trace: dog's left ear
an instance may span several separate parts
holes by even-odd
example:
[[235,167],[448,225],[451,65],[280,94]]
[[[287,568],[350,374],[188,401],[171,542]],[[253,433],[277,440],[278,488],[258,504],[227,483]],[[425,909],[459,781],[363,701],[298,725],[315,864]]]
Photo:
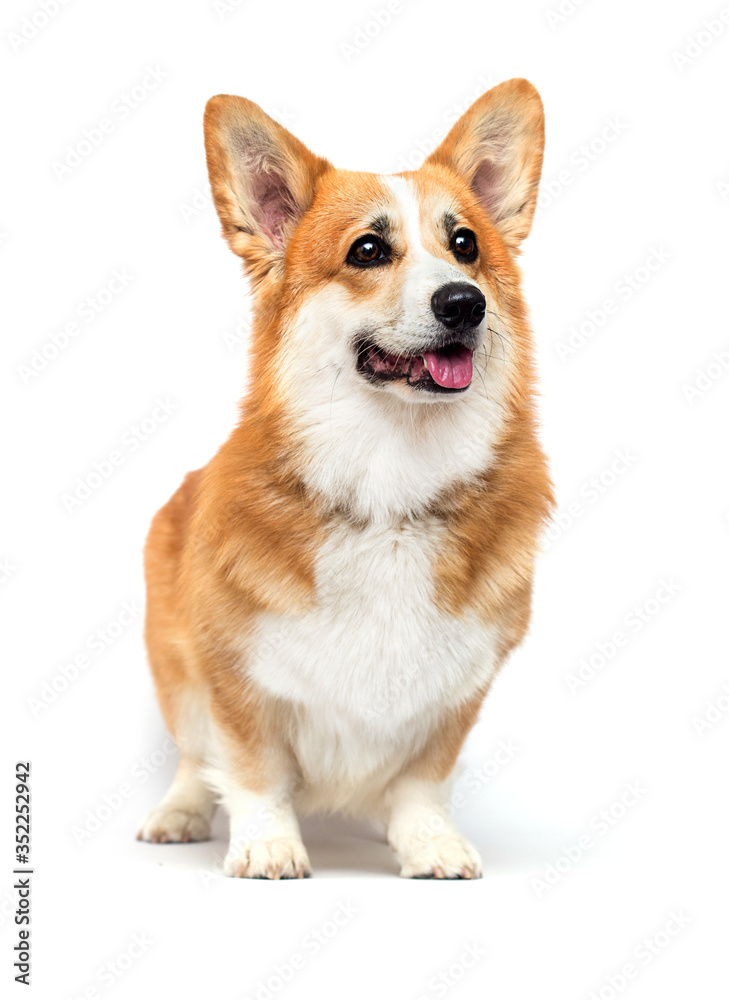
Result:
[[536,205],[544,148],[544,119],[542,102],[534,86],[525,79],[513,79],[496,86],[481,96],[460,118],[437,149],[429,156],[425,163],[446,165],[465,179],[507,243],[515,250],[530,231]]

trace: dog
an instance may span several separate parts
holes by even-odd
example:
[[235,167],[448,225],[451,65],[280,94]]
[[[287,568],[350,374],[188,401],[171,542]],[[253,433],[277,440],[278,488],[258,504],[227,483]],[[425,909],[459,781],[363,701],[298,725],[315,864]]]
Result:
[[448,778],[498,669],[527,632],[535,559],[553,500],[548,468],[536,431],[532,340],[515,260],[534,216],[544,145],[543,103],[529,81],[517,79],[497,85],[474,102],[418,170],[390,176],[335,169],[247,99],[222,94],[209,100],[203,117],[211,191],[227,244],[242,260],[254,300],[249,385],[237,427],[206,468],[191,473],[153,520],[144,553],[148,599],[145,636],[159,703],[181,756],[170,791],[141,824],[139,839],[161,843],[209,839],[214,808],[221,802],[229,814],[231,835],[223,870],[229,876],[270,879],[308,877],[311,872],[297,817],[317,810],[381,819],[404,877],[472,880],[483,873],[479,855],[453,822]]

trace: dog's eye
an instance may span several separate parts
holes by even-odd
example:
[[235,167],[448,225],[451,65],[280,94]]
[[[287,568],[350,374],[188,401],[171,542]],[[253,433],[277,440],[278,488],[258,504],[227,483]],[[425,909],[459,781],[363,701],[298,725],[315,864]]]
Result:
[[461,228],[454,233],[451,243],[451,250],[457,258],[465,262],[471,262],[475,260],[477,256],[478,250],[475,234],[470,230],[465,228]]
[[355,241],[350,248],[347,257],[347,262],[355,266],[364,267],[375,265],[388,259],[388,250],[375,235],[366,235]]

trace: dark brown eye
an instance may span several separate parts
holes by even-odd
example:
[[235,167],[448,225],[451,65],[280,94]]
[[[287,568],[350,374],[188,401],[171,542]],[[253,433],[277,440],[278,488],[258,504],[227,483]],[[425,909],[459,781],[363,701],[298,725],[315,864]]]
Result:
[[347,257],[347,262],[355,266],[365,267],[377,264],[388,259],[388,251],[377,237],[370,235],[366,235],[355,241],[350,248]]
[[452,238],[451,245],[451,249],[455,256],[459,259],[466,262],[471,262],[476,259],[478,251],[475,233],[468,229],[463,228],[456,231]]

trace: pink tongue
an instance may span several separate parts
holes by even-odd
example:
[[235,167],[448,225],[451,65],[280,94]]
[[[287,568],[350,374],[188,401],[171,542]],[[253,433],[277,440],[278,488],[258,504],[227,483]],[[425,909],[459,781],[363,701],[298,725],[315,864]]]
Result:
[[469,348],[462,347],[447,354],[433,351],[426,352],[422,355],[427,365],[429,373],[436,383],[443,387],[460,389],[468,386],[472,380],[473,364],[473,353]]

